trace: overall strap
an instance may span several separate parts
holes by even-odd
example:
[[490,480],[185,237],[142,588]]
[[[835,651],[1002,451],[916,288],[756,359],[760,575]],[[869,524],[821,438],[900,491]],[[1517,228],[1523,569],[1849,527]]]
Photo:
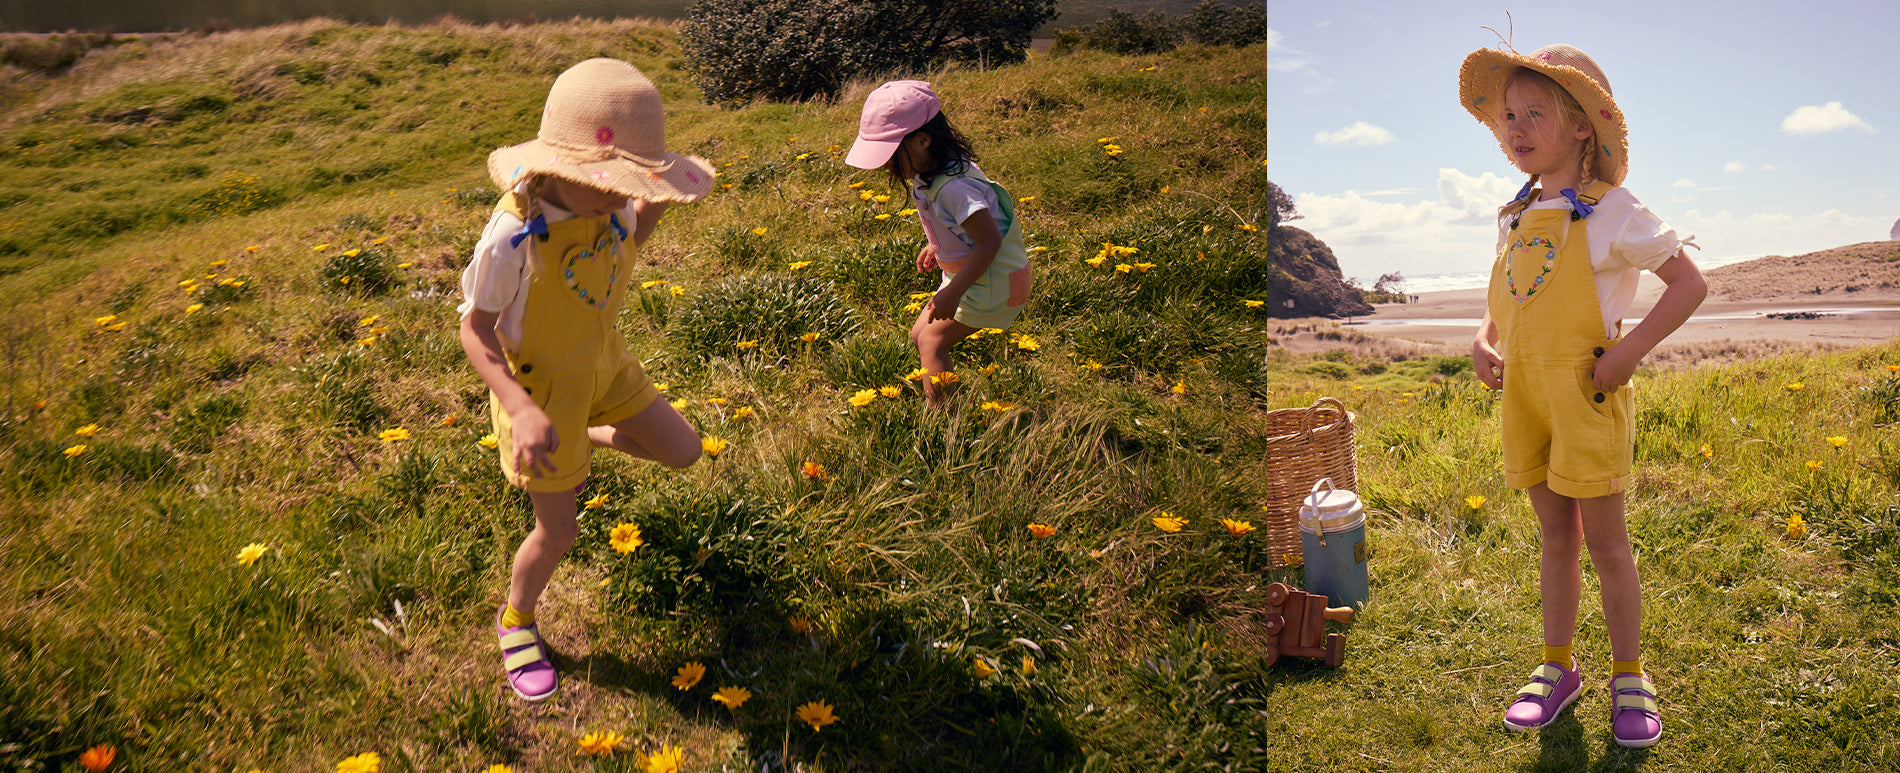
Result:
[[942,187],[952,180],[966,178],[978,180],[989,186],[994,193],[999,203],[997,212],[993,214],[997,222],[999,234],[1007,236],[1014,224],[1015,210],[1009,193],[999,185],[979,173],[972,172],[966,164],[963,171],[952,174],[939,175],[924,193],[933,205]]

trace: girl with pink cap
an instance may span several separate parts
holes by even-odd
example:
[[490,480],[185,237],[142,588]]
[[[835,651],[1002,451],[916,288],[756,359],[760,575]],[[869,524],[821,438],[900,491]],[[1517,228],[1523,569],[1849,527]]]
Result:
[[928,242],[916,258],[918,271],[943,270],[939,290],[920,312],[910,331],[928,377],[922,381],[928,405],[943,407],[955,382],[933,377],[952,370],[951,347],[980,329],[1007,327],[1020,315],[1032,285],[1030,266],[1010,195],[975,166],[976,156],[965,137],[949,125],[928,82],[901,79],[880,85],[867,99],[861,115],[860,132],[845,162],[861,169],[887,169],[899,185],[909,188]]

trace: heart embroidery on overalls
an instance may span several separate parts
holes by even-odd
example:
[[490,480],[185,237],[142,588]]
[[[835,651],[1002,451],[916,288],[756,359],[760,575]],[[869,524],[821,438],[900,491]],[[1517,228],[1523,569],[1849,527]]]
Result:
[[[1556,246],[1548,238],[1539,236],[1525,240],[1521,238],[1513,243],[1505,258],[1506,263],[1504,272],[1507,288],[1519,304],[1523,304],[1540,289],[1554,268],[1556,256]],[[1535,251],[1540,248],[1544,250],[1542,269],[1532,282],[1527,290],[1519,292],[1513,271],[1513,264],[1517,254],[1521,251],[1535,256]]]

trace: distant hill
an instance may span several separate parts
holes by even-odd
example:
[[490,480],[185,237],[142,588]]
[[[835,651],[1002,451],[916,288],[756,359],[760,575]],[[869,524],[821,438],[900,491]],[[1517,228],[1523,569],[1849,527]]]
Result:
[[1288,226],[1277,226],[1271,229],[1268,240],[1273,270],[1270,286],[1271,317],[1327,317],[1334,318],[1370,314],[1374,310],[1364,300],[1360,292],[1345,282],[1336,258],[1325,243],[1304,230]]
[[1875,295],[1891,295],[1900,299],[1900,241],[1876,241],[1849,245],[1793,256],[1770,256],[1705,271],[1712,297],[1733,302],[1779,296],[1794,292],[1813,295],[1863,298]]

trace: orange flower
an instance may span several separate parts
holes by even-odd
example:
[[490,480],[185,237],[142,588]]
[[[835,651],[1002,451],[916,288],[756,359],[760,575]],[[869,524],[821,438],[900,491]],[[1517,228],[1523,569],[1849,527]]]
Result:
[[1248,521],[1230,519],[1222,518],[1221,523],[1232,536],[1241,536],[1257,529]]
[[814,461],[805,461],[801,468],[802,474],[811,479],[818,480],[826,480],[830,477],[823,465]]
[[623,736],[611,731],[600,732],[587,734],[577,741],[582,751],[589,754],[600,755],[611,753],[623,741]]
[[1174,516],[1170,513],[1164,511],[1161,516],[1151,519],[1152,523],[1163,532],[1170,533],[1176,533],[1182,530],[1186,523],[1186,519]]
[[705,667],[696,661],[685,663],[679,668],[676,676],[672,678],[672,685],[682,691],[689,690],[701,681],[706,671]]
[[1036,523],[1027,524],[1027,529],[1030,531],[1034,538],[1039,540],[1050,536],[1054,534],[1056,530],[1053,526]]
[[734,686],[727,686],[717,690],[711,699],[724,705],[730,710],[736,710],[751,698],[751,693],[746,688]]
[[105,770],[116,757],[116,749],[109,745],[100,745],[88,749],[80,755],[79,762],[86,770],[95,772]]
[[839,718],[833,713],[834,707],[822,701],[814,701],[799,706],[796,711],[798,718],[811,726],[814,731],[820,731],[824,727],[836,722]]

